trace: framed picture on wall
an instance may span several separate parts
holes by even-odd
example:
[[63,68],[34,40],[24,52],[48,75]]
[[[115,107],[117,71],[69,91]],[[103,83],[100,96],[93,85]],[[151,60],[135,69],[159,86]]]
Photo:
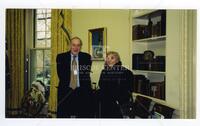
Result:
[[100,60],[98,61],[104,60],[105,54],[106,56],[107,48],[107,30],[104,26],[103,28],[99,28],[91,29],[88,30],[88,37],[89,43],[88,41],[89,46],[88,44],[89,48],[88,48],[89,50],[90,55],[91,53],[92,59],[93,60],[98,60],[96,61]]

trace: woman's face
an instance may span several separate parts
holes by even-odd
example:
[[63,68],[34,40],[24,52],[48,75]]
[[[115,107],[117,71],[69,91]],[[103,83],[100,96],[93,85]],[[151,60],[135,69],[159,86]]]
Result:
[[107,65],[112,67],[113,65],[117,63],[117,59],[113,54],[109,54],[106,58],[106,63]]

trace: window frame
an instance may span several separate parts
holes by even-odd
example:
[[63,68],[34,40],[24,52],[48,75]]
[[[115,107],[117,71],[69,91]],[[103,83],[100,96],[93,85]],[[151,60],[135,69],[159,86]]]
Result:
[[[28,88],[30,89],[32,82],[30,81],[35,81],[31,79],[33,78],[31,77],[38,67],[32,66],[31,65],[32,63],[31,62],[33,57],[31,55],[32,51],[41,50],[43,55],[43,67],[42,65],[43,70],[43,72],[45,67],[46,67],[44,63],[45,51],[50,51],[51,54],[51,44],[50,47],[46,47],[47,43],[47,40],[50,40],[51,43],[51,37],[50,35],[50,38],[43,38],[45,39],[45,47],[39,47],[35,46],[38,44],[36,43],[38,39],[37,38],[37,31],[38,33],[37,28],[37,9],[34,9],[32,15],[33,13],[33,18],[32,22],[33,20],[32,24],[33,22],[32,34],[32,38],[33,42],[32,40],[31,43],[29,46],[29,55],[28,59],[29,63],[28,74]],[[47,26],[46,28],[45,26],[45,37],[46,37]],[[43,74],[43,83],[44,81],[44,77],[45,79],[44,74],[44,73]],[[46,18],[51,20],[51,17]],[[49,67],[51,67],[51,60],[50,63]],[[51,74],[51,68],[50,70],[50,76]],[[48,20],[45,20],[45,24],[46,22]],[[50,34],[51,34],[51,30],[50,29]],[[32,69],[36,69],[33,71],[32,70]],[[45,17],[44,19],[46,19]]]

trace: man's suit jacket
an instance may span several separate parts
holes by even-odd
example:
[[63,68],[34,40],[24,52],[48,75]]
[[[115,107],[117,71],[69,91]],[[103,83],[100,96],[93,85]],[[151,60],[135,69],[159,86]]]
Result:
[[[70,79],[71,61],[71,54],[69,50],[68,52],[59,54],[57,56],[57,60],[56,58],[57,64],[57,72],[59,80],[58,91],[58,111],[57,109],[58,115],[61,111],[61,114],[66,107],[67,106],[63,103],[63,105],[61,102],[65,102],[65,100],[63,100],[68,94],[69,93],[71,92],[71,88],[69,87],[70,83]],[[92,61],[91,60],[91,56],[88,54],[83,52],[79,52],[78,56],[79,78],[80,85],[79,90],[83,91],[83,92],[87,93],[87,91],[91,90],[91,81],[90,74]]]
[[[71,55],[70,50],[69,52],[58,54],[56,61],[57,61],[57,72],[59,79],[59,87],[61,86],[65,86],[69,87],[70,79],[71,60]],[[83,87],[87,87],[90,86],[91,82],[90,76],[91,66],[91,56],[88,54],[83,52],[79,52],[78,56],[79,64],[78,62],[79,68],[79,75],[80,87],[85,86]]]

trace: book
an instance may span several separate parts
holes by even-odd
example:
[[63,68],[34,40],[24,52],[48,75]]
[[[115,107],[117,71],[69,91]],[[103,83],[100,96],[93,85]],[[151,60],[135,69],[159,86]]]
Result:
[[163,82],[150,82],[150,87],[151,85],[150,92],[150,96],[160,99],[163,99],[164,101],[165,97],[165,81],[161,81]]

